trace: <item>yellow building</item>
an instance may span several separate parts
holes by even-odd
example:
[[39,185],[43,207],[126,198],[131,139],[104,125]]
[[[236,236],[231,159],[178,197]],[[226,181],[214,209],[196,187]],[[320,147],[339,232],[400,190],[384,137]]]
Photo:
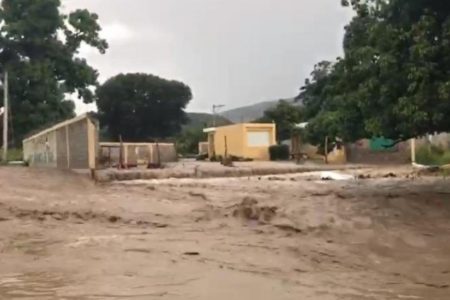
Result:
[[214,128],[208,128],[203,131],[208,134],[208,141],[209,145],[208,154],[210,158],[214,156],[234,156],[242,158],[247,158],[257,160],[270,160],[269,147],[276,144],[276,131],[275,124],[244,123]]

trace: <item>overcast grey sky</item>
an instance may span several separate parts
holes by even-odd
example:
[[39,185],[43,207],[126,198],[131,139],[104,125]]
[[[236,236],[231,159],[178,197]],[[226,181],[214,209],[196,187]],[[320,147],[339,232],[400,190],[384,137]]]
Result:
[[[228,109],[263,101],[294,97],[315,63],[323,59],[333,59],[342,53],[343,26],[351,19],[351,11],[340,7],[340,0],[63,0],[64,10],[86,8],[99,14],[104,36],[111,46],[104,56],[84,46],[81,51],[91,64],[99,70],[101,81],[122,72],[144,72],[182,81],[192,88],[194,98],[188,107],[189,111],[210,111],[212,104],[225,104]],[[92,108],[78,103],[76,111],[80,113]]]

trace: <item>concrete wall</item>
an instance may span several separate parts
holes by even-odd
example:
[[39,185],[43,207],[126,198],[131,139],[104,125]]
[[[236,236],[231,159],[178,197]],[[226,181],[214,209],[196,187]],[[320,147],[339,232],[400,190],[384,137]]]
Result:
[[411,160],[416,163],[416,155],[417,151],[421,149],[423,147],[428,147],[431,145],[437,146],[445,150],[446,150],[450,149],[450,134],[448,133],[440,133],[438,134],[430,135],[422,137],[417,139],[411,140]]
[[[412,162],[412,152],[411,141],[407,141],[399,143],[393,147],[385,150],[386,151],[374,151],[370,149],[370,140],[364,139],[355,143],[346,145],[347,157],[347,161],[351,163],[389,164],[406,164]],[[450,134],[446,133],[438,133],[440,134],[429,135],[416,139],[415,140],[415,146],[416,150],[427,145],[433,145],[441,147],[444,149],[450,149]]]
[[200,142],[198,146],[199,147],[198,154],[202,155],[204,154],[208,154],[209,144],[208,142]]
[[52,131],[39,136],[31,140],[23,143],[24,159],[29,162],[30,166],[43,167],[57,167],[57,140],[55,131]]
[[70,169],[85,169],[89,168],[88,135],[87,122],[83,121],[74,123],[67,127],[69,136],[70,162]]
[[96,159],[98,147],[98,131],[96,122],[87,115],[85,115],[57,124],[54,126],[28,138],[23,141],[24,159],[28,162],[31,167],[44,167],[66,169],[92,169],[96,168]]
[[[225,156],[225,151],[230,156],[235,156],[243,158],[249,158],[257,160],[270,160],[269,147],[276,144],[276,132],[274,124],[254,124],[249,123],[245,124],[238,124],[216,128],[214,132],[210,133],[208,140],[210,145],[209,154],[211,158],[213,155],[220,156]],[[259,132],[268,134],[269,138],[268,145],[262,146],[253,146],[248,144],[248,135],[254,133],[259,133]],[[225,145],[225,139],[226,141],[226,148]]]
[[416,139],[416,148],[426,145],[430,144],[441,147],[444,149],[450,149],[450,134],[446,133],[440,133],[438,134],[425,136],[420,138]]
[[[175,144],[172,144],[169,143],[165,144],[159,144],[159,150],[161,162],[174,162],[178,160],[178,154],[176,150]],[[155,144],[151,146],[153,147],[152,153],[156,153],[157,149],[157,147]],[[155,159],[156,155],[152,158]],[[152,161],[156,163],[156,160]]]
[[70,166],[70,150],[68,150],[69,144],[67,130],[68,132],[68,127],[63,127],[55,131],[56,132],[57,144],[57,165],[60,169],[64,167],[69,168]]
[[389,149],[386,149],[386,151],[374,151],[370,149],[370,140],[364,139],[357,142],[346,146],[347,156],[347,161],[351,163],[384,164],[405,164],[411,162],[411,150],[409,141],[400,143]]
[[[127,165],[147,165],[150,163],[155,164],[159,162],[162,163],[173,162],[177,161],[178,158],[175,145],[171,143],[161,143],[157,144],[153,143],[122,143],[123,151],[123,162]],[[115,166],[119,164],[120,160],[120,143],[100,143],[101,160],[106,167]]]

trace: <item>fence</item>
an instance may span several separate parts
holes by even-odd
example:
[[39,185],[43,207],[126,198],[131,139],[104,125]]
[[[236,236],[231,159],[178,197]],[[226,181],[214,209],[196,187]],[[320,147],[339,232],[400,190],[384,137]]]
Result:
[[173,162],[177,161],[177,153],[174,144],[170,143],[104,143],[100,143],[100,156],[99,161],[103,167],[114,167],[120,165],[121,159],[123,164],[130,167],[141,166],[156,165],[162,163]]

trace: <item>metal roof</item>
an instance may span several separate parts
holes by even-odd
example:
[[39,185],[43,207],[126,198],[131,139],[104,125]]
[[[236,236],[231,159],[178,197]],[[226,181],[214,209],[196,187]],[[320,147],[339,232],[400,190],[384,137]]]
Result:
[[85,113],[72,119],[67,120],[63,122],[57,124],[51,127],[37,133],[23,140],[23,142],[27,142],[28,141],[36,138],[42,135],[44,135],[57,130],[68,125],[81,121],[84,119],[88,119],[90,118],[90,114],[89,113]]

